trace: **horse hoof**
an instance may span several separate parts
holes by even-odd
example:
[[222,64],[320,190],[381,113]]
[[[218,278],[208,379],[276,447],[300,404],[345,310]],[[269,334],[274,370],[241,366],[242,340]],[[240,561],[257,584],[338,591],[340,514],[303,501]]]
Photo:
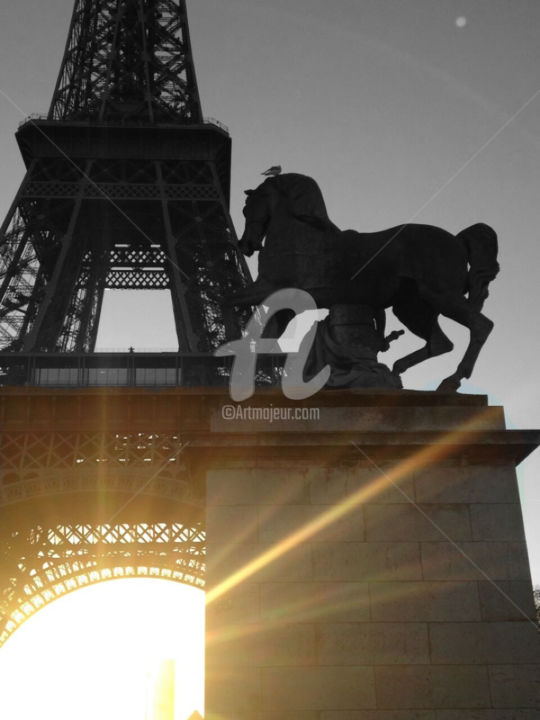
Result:
[[450,377],[443,380],[438,387],[436,391],[445,392],[457,392],[461,384],[461,380]]

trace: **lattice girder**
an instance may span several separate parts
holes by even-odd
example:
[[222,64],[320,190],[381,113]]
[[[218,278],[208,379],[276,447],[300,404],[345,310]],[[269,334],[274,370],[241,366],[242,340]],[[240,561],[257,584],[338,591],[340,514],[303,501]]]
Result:
[[[194,159],[159,161],[120,159],[78,159],[75,169],[62,159],[41,158],[32,162],[0,244],[3,298],[0,316],[0,349],[11,349],[91,352],[95,343],[104,289],[167,289],[171,291],[180,351],[208,351],[239,335],[242,319],[227,308],[226,298],[247,282],[248,271],[239,253],[217,174],[211,162]],[[67,181],[60,178],[66,171]]]
[[[190,446],[183,426],[192,424],[198,412],[186,413],[186,407],[200,407],[200,399],[185,397],[181,403],[176,393],[154,395],[143,392],[100,393],[16,392],[0,395],[0,625],[0,645],[28,616],[59,596],[89,584],[122,577],[159,577],[204,587],[205,532],[204,528],[205,480],[196,455],[189,455]],[[136,429],[140,423],[155,430]]]
[[65,208],[62,203],[57,206],[54,213],[46,213],[42,203],[21,198],[19,202],[14,204],[0,231],[0,349],[21,350],[22,340],[31,327],[38,311],[38,307],[43,298],[44,286],[51,266],[58,251],[62,214]]
[[150,122],[176,121],[198,123],[203,121],[190,43],[185,0],[76,0],[67,44],[49,115],[49,119],[106,121],[135,120]]
[[[43,432],[5,433],[0,434],[0,516],[4,515],[4,522],[9,522],[3,508],[13,507],[7,514],[12,518],[17,504],[55,495],[59,503],[60,496],[66,496],[68,506],[72,502],[72,514],[84,512],[84,496],[108,494],[112,499],[112,507],[119,502],[113,498],[137,495],[141,503],[152,502],[156,508],[161,500],[164,506],[170,503],[180,506],[202,507],[204,496],[202,483],[182,456],[185,444],[178,435],[171,434],[80,432]],[[83,510],[76,508],[75,495],[82,504]]]
[[[249,270],[238,249],[228,210],[230,177],[230,137],[217,123],[203,121],[192,56],[185,0],[76,0],[66,47],[48,118],[24,123],[16,135],[28,171],[0,235],[0,350],[32,352],[93,352],[105,289],[170,290],[180,352],[212,352],[218,345],[239,337],[245,317],[239,318],[227,306],[227,298],[249,283]],[[136,251],[154,249],[151,265],[141,264]],[[124,252],[125,264],[119,265],[119,246],[136,252]]]
[[[39,357],[40,370],[31,377],[54,377],[56,363],[77,378],[88,357],[98,362],[83,373],[102,374],[102,358],[93,354],[105,288],[169,289],[171,293],[181,361],[172,371],[187,384],[223,382],[223,368],[203,364],[219,344],[238,337],[246,317],[237,316],[225,300],[250,281],[248,268],[238,248],[229,212],[231,140],[219,123],[203,121],[191,50],[185,0],[75,0],[67,44],[47,119],[26,121],[16,134],[27,172],[0,232],[0,348],[11,371],[3,377],[9,385],[26,384],[33,361]],[[126,392],[79,395],[77,390],[49,394],[8,388],[0,397],[0,644],[40,606],[86,584],[126,576],[160,576],[202,587],[204,583],[204,486],[200,453],[190,454],[185,442],[204,409],[200,398]],[[125,377],[136,379],[147,366],[130,362]],[[148,369],[169,372],[170,362],[156,361]]]
[[203,588],[205,569],[205,534],[201,523],[116,523],[76,525],[46,524],[22,527],[0,537],[0,646],[29,617],[45,605],[61,596],[85,586],[108,580],[132,577],[148,577],[163,578]]

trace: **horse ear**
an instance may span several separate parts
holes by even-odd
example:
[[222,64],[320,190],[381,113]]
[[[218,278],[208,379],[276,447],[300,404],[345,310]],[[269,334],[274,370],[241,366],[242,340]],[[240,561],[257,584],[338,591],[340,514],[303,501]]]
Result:
[[245,193],[248,197],[252,194],[253,194],[254,190],[249,189],[244,191]]

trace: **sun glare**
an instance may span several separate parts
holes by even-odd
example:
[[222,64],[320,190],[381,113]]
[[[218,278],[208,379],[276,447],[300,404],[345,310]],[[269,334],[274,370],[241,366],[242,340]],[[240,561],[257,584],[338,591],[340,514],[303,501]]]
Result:
[[155,579],[126,579],[107,582],[79,590],[53,602],[36,613],[11,637],[0,651],[0,717],[12,720],[32,720],[38,718],[67,720],[185,720],[195,711],[204,714],[204,591],[169,581]]

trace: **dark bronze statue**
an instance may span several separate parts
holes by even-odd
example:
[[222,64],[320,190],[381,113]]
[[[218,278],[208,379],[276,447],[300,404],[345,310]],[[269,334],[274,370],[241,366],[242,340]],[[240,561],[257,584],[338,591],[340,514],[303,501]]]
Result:
[[380,318],[386,308],[391,308],[399,320],[412,332],[426,341],[425,346],[398,360],[392,368],[396,375],[427,359],[450,351],[453,346],[440,327],[437,316],[443,315],[467,327],[471,331],[469,344],[455,372],[440,383],[438,390],[456,391],[462,379],[470,377],[479,353],[493,327],[493,322],[480,312],[488,295],[488,286],[498,273],[496,233],[486,224],[476,224],[454,235],[434,226],[408,224],[373,233],[361,233],[351,230],[342,231],[330,221],[320,189],[314,180],[304,175],[290,173],[267,178],[256,190],[248,190],[244,211],[246,226],[239,248],[248,256],[259,250],[259,276],[255,282],[233,297],[233,303],[240,306],[260,304],[274,291],[289,286],[309,291],[319,308],[331,308],[336,305],[368,306]]
[[317,329],[310,351],[305,353],[307,360],[304,371],[304,380],[308,381],[329,364],[331,371],[326,386],[332,388],[370,388],[401,389],[402,385],[399,376],[391,372],[386,365],[378,362],[377,355],[389,347],[389,343],[404,331],[395,332],[386,337],[376,314],[371,307],[364,305],[338,304],[331,306],[328,317],[317,323]]

